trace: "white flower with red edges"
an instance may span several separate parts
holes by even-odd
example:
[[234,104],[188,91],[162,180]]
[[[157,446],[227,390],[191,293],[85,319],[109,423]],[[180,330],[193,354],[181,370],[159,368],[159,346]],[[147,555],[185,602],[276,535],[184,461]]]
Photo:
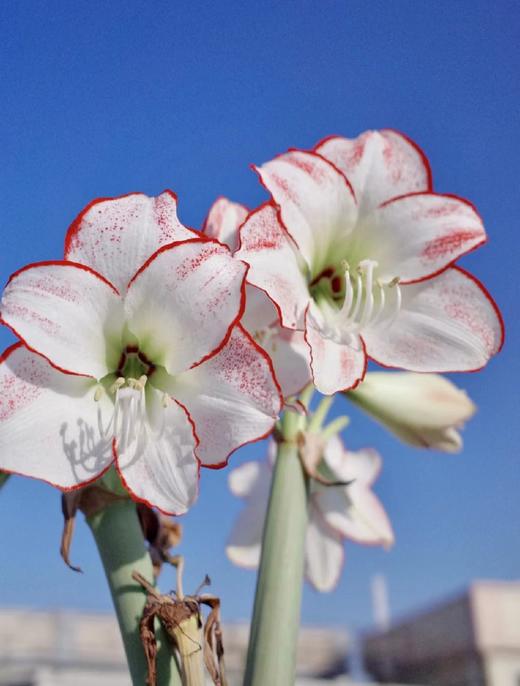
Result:
[[[261,289],[248,285],[246,289],[246,307],[241,322],[246,329],[271,357],[277,378],[283,395],[286,399],[299,393],[311,381],[310,361],[309,350],[302,332],[281,327],[278,312],[274,304]],[[239,248],[239,228],[250,212],[245,206],[220,196],[211,207],[203,226],[205,233],[226,244],[233,252]]]
[[[344,561],[344,540],[348,539],[361,544],[391,546],[394,541],[393,531],[387,515],[382,505],[370,488],[381,471],[382,461],[377,452],[369,448],[354,452],[346,451],[339,436],[334,436],[327,441],[319,471],[325,479],[349,483],[349,485],[325,486],[314,480],[310,481],[309,516],[305,548],[305,574],[310,583],[319,591],[325,592],[333,590],[340,578]],[[260,462],[248,462],[233,470],[229,476],[229,486],[234,495],[245,499],[246,504],[235,523],[226,548],[226,553],[232,562],[243,567],[253,569],[258,567],[260,559],[263,524],[267,508],[273,463],[276,458],[276,445],[270,442],[268,459]]]
[[316,388],[325,395],[353,387],[364,377],[368,357],[383,365],[421,372],[469,371],[479,369],[501,348],[504,328],[498,308],[486,290],[475,278],[454,264],[455,260],[486,242],[486,234],[480,217],[471,203],[456,197],[433,192],[430,169],[425,156],[413,142],[395,131],[367,132],[353,140],[339,137],[328,138],[311,151],[291,150],[256,169],[261,181],[272,196],[272,204],[267,203],[250,214],[240,231],[241,247],[236,256],[250,264],[249,282],[266,291],[280,309],[282,325],[304,332],[311,351],[311,362]]
[[80,487],[102,475],[113,462],[131,495],[169,513],[184,513],[197,496],[199,466],[224,467],[230,453],[243,444],[269,434],[282,403],[269,358],[238,323],[244,311],[246,265],[233,258],[226,246],[184,227],[177,218],[176,197],[168,191],[153,199],[141,194],[95,201],[80,214],[67,233],[65,260],[32,264],[11,275],[1,300],[1,321],[21,339],[0,358],[0,469],[42,479],[65,490]]

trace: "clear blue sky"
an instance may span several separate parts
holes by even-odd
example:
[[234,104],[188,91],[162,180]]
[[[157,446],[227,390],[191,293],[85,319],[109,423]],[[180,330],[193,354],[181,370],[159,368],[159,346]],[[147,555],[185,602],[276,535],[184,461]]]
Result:
[[[392,517],[398,542],[390,553],[348,544],[346,569],[337,592],[325,596],[306,589],[302,615],[307,622],[365,625],[370,623],[369,576],[380,571],[388,577],[393,614],[400,614],[460,588],[474,577],[515,578],[520,570],[519,426],[518,259],[520,151],[519,126],[520,12],[518,2],[415,2],[278,1],[268,2],[128,2],[11,0],[0,4],[2,71],[0,278],[29,262],[60,257],[66,226],[90,199],[138,190],[154,195],[169,186],[179,194],[181,220],[199,227],[212,200],[220,193],[254,206],[266,197],[249,167],[291,146],[309,147],[326,134],[354,136],[368,128],[394,127],[407,133],[423,147],[431,160],[436,191],[456,193],[475,202],[484,218],[491,242],[462,262],[486,283],[503,310],[507,329],[505,350],[482,373],[456,376],[481,409],[465,433],[465,453],[456,457],[406,449],[355,411],[346,439],[353,448],[372,443],[385,456],[385,467],[377,489]],[[111,603],[88,529],[79,523],[72,558],[86,570],[83,576],[66,570],[58,556],[60,529],[59,494],[44,484],[13,477],[0,495],[0,604],[108,609]],[[227,473],[204,470],[199,504],[184,518],[188,587],[195,587],[208,571],[224,601],[225,619],[246,618],[251,608],[254,574],[234,568],[224,557],[224,542],[240,503],[227,495]],[[262,444],[237,453],[233,465],[262,454]],[[5,347],[13,338],[2,329],[0,343]],[[347,402],[337,401],[338,411],[345,411]]]

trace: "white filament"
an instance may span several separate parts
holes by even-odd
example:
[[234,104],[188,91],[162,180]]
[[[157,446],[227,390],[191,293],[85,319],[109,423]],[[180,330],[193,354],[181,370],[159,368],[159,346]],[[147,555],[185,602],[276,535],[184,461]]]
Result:
[[[384,284],[380,279],[374,280],[374,272],[379,264],[373,260],[363,260],[358,265],[355,277],[355,289],[352,284],[353,277],[347,264],[345,271],[345,295],[342,307],[334,316],[335,323],[340,326],[343,330],[348,329],[350,334],[377,323],[384,323],[390,326],[395,320],[401,310],[402,296],[398,277]],[[393,291],[396,295],[392,298],[388,298],[386,293]]]

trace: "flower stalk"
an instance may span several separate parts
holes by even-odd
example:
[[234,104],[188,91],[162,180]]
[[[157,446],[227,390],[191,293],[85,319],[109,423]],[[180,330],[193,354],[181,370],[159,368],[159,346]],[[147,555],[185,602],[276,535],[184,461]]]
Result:
[[[147,673],[147,664],[139,632],[139,625],[146,599],[143,589],[132,577],[132,571],[136,570],[152,584],[154,578],[151,560],[145,546],[141,528],[137,516],[135,504],[129,500],[112,503],[87,519],[97,545],[110,589],[119,624],[133,685],[140,686],[146,683]],[[177,666],[168,647],[166,639],[161,631],[158,635],[160,643],[157,659],[159,680],[159,686],[180,686],[181,682]]]
[[299,624],[304,565],[305,538],[308,518],[308,480],[304,473],[298,453],[297,438],[304,418],[288,410],[282,419],[281,436],[274,471],[268,510],[264,527],[263,541],[244,682],[245,686],[260,686],[265,683],[274,686],[286,686],[294,681],[296,657],[296,646]]

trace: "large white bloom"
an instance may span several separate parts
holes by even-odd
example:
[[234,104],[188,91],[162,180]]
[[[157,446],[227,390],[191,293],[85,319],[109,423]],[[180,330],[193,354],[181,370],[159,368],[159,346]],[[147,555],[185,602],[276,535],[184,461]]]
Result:
[[465,200],[432,192],[430,168],[423,153],[404,136],[389,130],[366,133],[353,140],[337,137],[325,140],[313,151],[292,150],[263,165],[257,171],[273,201],[250,214],[241,229],[241,248],[235,255],[250,264],[249,282],[265,290],[281,310],[282,325],[304,332],[311,351],[311,362],[316,388],[326,394],[354,387],[363,378],[368,357],[386,366],[422,372],[466,371],[481,368],[501,347],[504,331],[497,307],[483,286],[473,277],[453,264],[459,257],[486,242],[483,223],[473,206]]
[[354,390],[348,392],[347,397],[354,402],[405,442],[413,446],[437,449],[446,452],[458,452],[462,447],[462,439],[458,430],[473,416],[476,408],[466,392],[458,388],[446,378],[436,374],[418,374],[410,372],[369,372],[362,383]]
[[246,265],[233,258],[226,247],[182,226],[176,217],[176,196],[167,192],[153,199],[141,194],[93,202],[78,217],[67,234],[65,261],[31,264],[12,275],[1,298],[1,319],[22,341],[4,352],[0,366],[0,469],[46,480],[63,489],[76,488],[101,475],[113,461],[130,493],[166,512],[183,513],[196,497],[199,463],[212,467],[223,466],[232,450],[269,432],[282,403],[272,375],[270,360],[238,323],[243,313]]
[[[382,462],[376,451],[369,449],[352,452],[346,451],[339,437],[335,436],[327,442],[319,470],[326,479],[351,483],[347,486],[324,486],[315,481],[311,481],[311,492],[309,500],[309,520],[306,537],[305,560],[305,570],[307,578],[316,589],[323,592],[332,590],[338,582],[343,567],[344,555],[343,540],[349,539],[362,544],[391,546],[394,540],[391,524],[379,500],[370,489],[379,474]],[[235,564],[248,568],[257,568],[260,559],[263,525],[269,497],[272,467],[276,453],[275,443],[270,442],[268,460],[260,462],[248,462],[233,470],[229,476],[229,485],[233,494],[246,500],[246,505],[236,521],[226,548],[227,555]]]
[[[279,314],[274,303],[264,291],[248,284],[246,291],[246,307],[241,322],[244,327],[271,357],[277,378],[285,399],[297,394],[310,382],[311,378],[309,350],[302,332],[292,330],[281,326]],[[249,210],[244,206],[220,196],[213,204],[204,223],[204,232],[224,243],[233,251],[239,248],[239,228],[246,218]]]

